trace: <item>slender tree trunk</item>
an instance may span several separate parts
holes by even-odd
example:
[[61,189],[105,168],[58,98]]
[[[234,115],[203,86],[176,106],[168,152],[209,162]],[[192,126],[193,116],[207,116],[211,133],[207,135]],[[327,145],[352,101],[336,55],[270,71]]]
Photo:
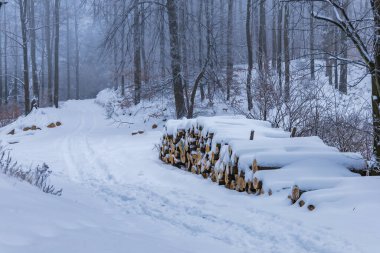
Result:
[[160,53],[160,61],[159,59],[160,65],[160,73],[162,82],[164,79],[165,81],[166,73],[165,75],[166,69],[165,71],[166,64],[165,57],[166,59],[165,49],[166,45],[165,36],[165,8],[162,6],[160,6],[159,9],[160,20],[159,27],[159,33]]
[[139,104],[141,99],[141,54],[140,25],[140,21],[139,23],[140,18],[139,7],[138,9],[139,0],[135,0],[134,5],[134,16],[133,30],[134,59],[134,101],[135,105]]
[[55,36],[54,57],[54,105],[57,109],[58,108],[59,96],[59,45],[60,25],[60,15],[59,17],[60,11],[60,0],[55,0],[55,13],[54,11],[55,17]]
[[268,65],[267,50],[266,29],[266,7],[265,9],[266,0],[261,0],[260,3],[260,18],[259,39],[259,70],[260,74],[268,73]]
[[273,15],[272,30],[272,60],[271,62],[272,70],[275,70],[277,65],[276,60],[277,62],[277,49],[276,32],[276,17],[275,13],[276,7],[276,1],[274,0],[272,0],[272,5],[273,3],[272,10]]
[[[310,24],[309,28],[310,36],[310,57],[310,66],[311,80],[315,80],[315,68],[314,49],[314,19],[312,16],[310,19],[309,25]],[[311,2],[310,7],[311,8],[310,12],[313,13],[314,9],[314,4],[315,3]]]
[[182,56],[183,82],[187,108],[189,108],[190,104],[189,91],[188,89],[189,85],[188,86],[189,81],[188,60],[187,55],[188,53],[186,33],[187,32],[186,27],[187,29],[186,14],[186,0],[181,2],[181,6],[182,5],[179,9],[180,13],[180,23],[179,21],[180,29],[181,42]]
[[288,102],[290,98],[290,57],[289,38],[289,5],[285,3],[285,9],[284,28],[284,52],[285,72],[285,85],[284,89],[285,97],[285,101]]
[[45,34],[46,38],[45,39],[45,43],[47,58],[47,93],[48,105],[52,106],[53,102],[52,84],[53,74],[52,55],[51,28],[52,30],[50,19],[50,14],[51,16],[50,9],[50,5],[51,1],[49,0],[45,0]]
[[[45,45],[43,45],[41,52],[41,71],[39,76],[40,82],[40,105],[41,107],[44,103],[45,95],[45,86],[46,68],[45,64],[46,65],[45,61],[46,61],[45,57],[46,51]],[[45,38],[45,35],[43,30],[42,33],[42,37]]]
[[5,95],[4,96],[4,91],[3,86],[5,86],[3,82],[3,55],[2,44],[3,40],[2,38],[2,34],[0,34],[0,107],[3,104]]
[[141,27],[140,31],[141,49],[141,57],[143,65],[143,80],[145,85],[147,85],[149,82],[149,67],[148,60],[146,56],[145,45],[145,21],[146,17],[145,15],[144,4],[142,4],[140,10],[141,8],[141,22],[140,27]]
[[[198,56],[199,66],[202,66],[203,64],[203,31],[202,26],[203,14],[202,16],[203,10],[203,1],[199,1],[198,18]],[[205,98],[205,94],[203,82],[199,84],[200,89],[201,101],[203,102]]]
[[[335,89],[339,90],[339,79],[338,66],[338,62],[337,58],[335,58],[331,61],[333,62],[334,70],[334,83]],[[339,40],[335,39],[334,44],[334,54],[337,55],[338,55],[339,51],[338,53],[339,48],[338,45],[338,41]],[[338,36],[337,29],[336,27],[334,30],[335,37],[337,37]]]
[[[348,66],[346,61],[340,61],[340,74],[339,87],[339,91],[345,94],[347,93],[347,80],[348,70]],[[346,35],[342,30],[340,33],[340,39],[342,47],[342,56],[345,60],[347,58],[348,54],[347,43],[347,39]]]
[[175,101],[177,118],[181,118],[186,115],[186,111],[184,98],[183,91],[183,84],[181,72],[181,60],[179,44],[178,31],[177,13],[176,0],[167,0],[166,4],[168,16],[168,21],[170,37],[170,48],[171,62],[173,82],[173,89]]
[[[206,34],[206,40],[207,48],[206,57],[207,59],[211,59],[212,42],[211,41],[212,33],[211,14],[210,8],[211,2],[212,1],[207,1],[205,4],[205,14],[207,31]],[[212,83],[212,78],[208,78],[207,83],[207,95],[209,102],[209,104],[212,104],[213,96],[212,86],[211,81]]]
[[[341,60],[340,63],[340,70],[339,87],[339,91],[345,94],[347,94],[347,83],[348,67],[347,63],[345,60]],[[340,30],[340,42],[341,46],[342,58],[346,59],[348,57],[348,53],[347,36],[344,31]],[[348,0],[343,1],[343,9],[347,9],[348,4]]]
[[75,80],[76,90],[75,88],[76,94],[75,96],[77,100],[78,100],[80,96],[80,90],[79,71],[79,29],[78,11],[77,8],[79,8],[75,5],[74,15],[75,29]]
[[[5,104],[8,104],[8,98],[9,94],[8,87],[8,60],[7,56],[8,40],[7,36],[4,36],[4,92]],[[7,29],[7,20],[6,11],[3,12],[4,20],[4,24],[6,31]]]
[[230,96],[231,88],[233,80],[233,65],[232,46],[233,26],[233,21],[232,23],[233,17],[233,0],[228,0],[228,7],[227,36],[227,70],[226,74],[227,94],[227,101],[231,100],[230,99]]
[[29,73],[28,69],[29,65],[28,60],[28,47],[27,32],[27,28],[26,24],[27,20],[28,0],[19,0],[20,10],[20,16],[21,28],[22,38],[23,60],[23,65],[24,97],[24,105],[25,115],[27,115],[30,111],[30,103],[29,84]]
[[33,93],[33,98],[36,102],[37,107],[39,104],[39,87],[37,70],[36,55],[36,37],[35,16],[35,6],[34,0],[29,0],[30,6],[30,33],[31,51],[30,53],[31,57],[32,73]]
[[67,16],[66,21],[66,31],[67,29],[66,38],[66,45],[67,71],[67,95],[67,99],[71,99],[71,58],[70,51],[71,47],[70,32],[70,18],[68,2],[70,0],[66,0],[66,12]]
[[[18,81],[19,62],[19,56],[18,58],[19,52],[19,46],[15,41],[17,39],[16,35],[15,35],[13,46],[14,49],[13,50],[14,55],[16,55],[14,65],[14,69],[13,88],[13,100],[14,104],[17,104],[18,98],[18,87],[19,79]],[[17,24],[15,27],[15,34],[20,34],[19,33],[19,30]],[[17,11],[15,7],[14,16],[15,17],[17,17]]]
[[282,46],[283,42],[282,33],[283,27],[282,29],[283,22],[282,24],[283,18],[283,7],[282,3],[277,3],[279,4],[278,9],[278,23],[277,21],[278,29],[277,40],[278,44],[277,49],[277,58],[278,56],[277,63],[277,70],[279,86],[280,94],[282,94]]
[[[125,39],[126,41],[125,34],[125,22],[122,22],[121,35],[120,33],[121,39],[120,38],[121,46],[121,95],[124,96],[125,96],[125,60],[126,56],[125,51]],[[122,10],[123,16],[126,12],[126,2],[127,1],[123,0],[123,6]],[[139,0],[135,0],[136,3],[137,1],[137,4],[135,4],[134,8],[138,8],[138,1]]]
[[252,99],[251,82],[252,78],[253,60],[252,36],[251,31],[251,18],[252,0],[247,0],[246,19],[246,36],[247,44],[248,64],[248,70],[246,87],[248,106],[248,111],[251,111],[253,107]]

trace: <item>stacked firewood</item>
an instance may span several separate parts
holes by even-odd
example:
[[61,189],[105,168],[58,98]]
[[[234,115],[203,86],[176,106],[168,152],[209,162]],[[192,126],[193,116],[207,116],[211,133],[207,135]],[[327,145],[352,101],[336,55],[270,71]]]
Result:
[[[232,116],[230,117],[202,117],[197,119],[171,120],[167,122],[166,130],[162,138],[159,157],[164,162],[196,174],[200,174],[205,178],[209,178],[214,182],[227,188],[241,192],[272,195],[273,191],[270,187],[265,187],[265,182],[260,176],[263,171],[279,170],[299,160],[317,158],[337,161],[339,165],[351,170],[361,170],[366,167],[361,155],[349,153],[341,153],[337,150],[324,144],[318,137],[300,137],[292,138],[294,134],[276,128],[272,128],[268,122],[246,119],[241,116]],[[297,196],[303,192],[293,188],[290,198],[293,203],[297,202]],[[291,190],[292,185],[286,186]]]

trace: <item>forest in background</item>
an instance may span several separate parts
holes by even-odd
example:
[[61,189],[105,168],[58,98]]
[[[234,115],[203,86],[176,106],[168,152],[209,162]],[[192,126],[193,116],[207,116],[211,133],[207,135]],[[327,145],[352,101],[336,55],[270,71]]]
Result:
[[[184,116],[189,117],[200,114],[200,104],[208,107],[221,106],[217,101],[223,101],[226,107],[252,118],[268,120],[274,125],[289,130],[296,127],[298,135],[318,135],[325,141],[343,151],[359,151],[369,159],[374,152],[376,157],[380,157],[379,138],[378,82],[377,73],[379,44],[375,39],[379,31],[375,29],[377,23],[380,3],[376,0],[324,0],[320,1],[230,0],[114,0],[110,1],[94,0],[15,0],[2,2],[0,18],[0,77],[1,117],[4,124],[22,113],[28,113],[33,106],[58,106],[59,100],[91,98],[105,87],[117,88],[123,98],[122,106],[138,105],[142,101],[160,99],[174,100],[175,116],[179,118]],[[368,92],[356,89],[365,85]],[[357,97],[368,96],[361,100],[357,104]]]

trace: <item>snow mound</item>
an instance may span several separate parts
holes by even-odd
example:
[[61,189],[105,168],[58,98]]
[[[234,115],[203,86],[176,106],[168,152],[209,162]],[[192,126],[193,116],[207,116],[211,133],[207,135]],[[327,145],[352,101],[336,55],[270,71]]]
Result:
[[[58,125],[65,124],[63,123],[59,114],[59,109],[53,108],[37,108],[39,109],[34,109],[26,116],[22,116],[12,123],[0,129],[0,134],[5,135],[9,133],[14,130],[16,135],[21,134],[26,130],[34,126],[37,128],[31,130],[42,130],[47,128],[50,124],[59,122]],[[29,132],[24,134],[30,134]]]

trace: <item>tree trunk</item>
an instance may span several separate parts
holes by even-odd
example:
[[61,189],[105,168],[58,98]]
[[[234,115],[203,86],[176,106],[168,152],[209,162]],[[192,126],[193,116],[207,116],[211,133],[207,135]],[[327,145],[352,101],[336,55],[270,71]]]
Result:
[[[347,83],[348,67],[347,63],[345,60],[341,60],[340,63],[340,70],[339,87],[339,91],[345,94],[347,94]],[[340,42],[341,46],[342,58],[346,59],[348,56],[348,51],[347,36],[344,31],[341,30],[340,33]],[[348,5],[348,1],[346,0],[344,3],[343,8],[346,9]]]
[[27,32],[27,28],[26,24],[27,20],[27,16],[28,0],[19,0],[20,10],[20,16],[21,28],[22,38],[23,60],[23,76],[24,86],[23,84],[24,90],[24,105],[25,115],[27,115],[30,111],[30,104],[29,83],[29,73],[28,69],[29,65],[28,60],[28,47]]
[[[334,85],[335,89],[339,90],[339,81],[338,66],[338,62],[337,58],[336,58],[332,59],[332,60],[334,71]],[[338,55],[339,53],[338,40],[336,39],[334,39],[334,55]],[[337,28],[335,28],[333,34],[335,35],[334,38],[336,38],[338,37]]]
[[[203,10],[203,1],[199,1],[198,18],[198,56],[199,66],[202,66],[203,64],[203,31],[202,26],[203,14],[202,16]],[[204,86],[203,83],[200,83],[199,85],[200,89],[201,101],[203,102],[205,98]]]
[[36,102],[37,107],[39,104],[39,87],[37,70],[36,55],[36,37],[35,16],[35,11],[34,0],[30,0],[30,32],[31,52],[30,51],[31,58],[32,72],[33,94],[33,98]]
[[187,56],[188,52],[186,34],[187,23],[186,20],[186,0],[181,2],[181,7],[179,8],[180,14],[180,23],[179,21],[180,27],[181,44],[182,54],[182,58],[183,80],[184,90],[186,101],[186,105],[188,109],[190,105],[190,103],[188,85],[189,81],[188,60]]
[[165,62],[166,64],[165,57],[166,59],[165,49],[166,45],[165,36],[165,8],[162,6],[160,6],[159,9],[160,20],[159,27],[159,33],[160,53],[160,61],[159,59],[160,65],[160,70],[161,80],[164,81],[166,76],[165,72],[166,72],[165,68],[166,66]]
[[2,38],[2,34],[0,34],[0,107],[3,103],[4,97],[5,96],[4,94],[3,85],[4,87],[3,78],[3,61],[2,42],[3,42]]
[[47,93],[48,105],[50,105],[51,106],[53,102],[52,89],[53,70],[52,67],[52,55],[51,34],[51,29],[50,14],[51,16],[50,9],[50,5],[51,1],[49,0],[45,0],[45,37],[46,35],[45,41],[45,45],[47,52],[46,51],[47,57]]
[[188,118],[193,118],[194,115],[192,114],[194,113],[195,99],[196,91],[201,81],[205,74],[207,66],[208,59],[207,59],[205,64],[202,68],[200,73],[198,75],[195,81],[192,91],[190,99],[190,101],[188,113]]
[[[380,103],[380,90],[377,88],[380,87],[380,40],[375,40],[374,50],[375,62],[372,71],[372,94],[371,99],[372,97],[373,123],[374,138],[373,147],[373,151],[378,167],[380,163],[380,113],[379,109]],[[371,2],[374,14],[374,19],[375,27],[380,27],[380,0],[375,0]],[[375,29],[375,36],[380,38],[380,29]]]
[[[8,40],[7,36],[4,36],[4,94],[5,104],[8,104],[8,98],[9,94],[8,87],[8,60],[7,56]],[[4,18],[4,22],[5,30],[7,30],[7,22],[6,11],[3,12]]]
[[[312,16],[310,19],[309,25],[310,24],[309,28],[310,36],[309,47],[310,45],[310,68],[311,80],[315,80],[315,68],[314,49],[314,19]],[[314,4],[315,3],[311,2],[310,7],[311,8],[310,12],[313,13],[314,9]]]
[[275,70],[277,65],[276,63],[277,59],[277,49],[276,32],[276,15],[275,17],[276,1],[274,0],[272,0],[272,5],[273,3],[272,10],[273,15],[272,30],[272,60],[271,62],[272,70]]
[[60,11],[60,0],[55,0],[55,13],[54,11],[55,17],[55,36],[54,57],[54,63],[55,61],[54,68],[54,105],[57,109],[58,108],[59,96],[59,42],[60,24],[59,26],[60,19],[59,15]]
[[143,65],[143,80],[145,85],[147,85],[149,82],[149,65],[148,60],[146,56],[145,45],[145,22],[146,17],[145,15],[144,4],[142,4],[140,10],[141,8],[141,23],[140,25],[141,29],[140,33],[141,47],[141,57]]
[[139,4],[139,0],[135,0],[134,5],[134,12],[133,35],[134,57],[134,104],[136,105],[140,103],[141,97],[141,54],[140,25],[140,16],[138,4]]
[[284,89],[285,97],[285,101],[288,102],[290,98],[290,57],[289,38],[289,6],[287,3],[285,6],[284,31],[284,52],[285,72],[285,85]]
[[[18,85],[19,81],[18,77],[19,65],[19,57],[15,57],[14,66],[14,70],[13,87],[13,91],[12,96],[13,94],[13,100],[14,104],[17,104],[18,98]],[[13,39],[13,48],[14,48],[12,52],[15,55],[19,55],[19,46]],[[15,27],[15,34],[19,34],[19,30],[17,24]],[[17,10],[15,7],[14,12],[14,18],[15,16],[17,21]]]
[[168,16],[168,21],[170,37],[170,47],[171,63],[173,83],[173,89],[175,101],[176,110],[176,114],[177,118],[181,118],[186,115],[186,111],[183,91],[181,71],[181,61],[179,43],[178,32],[177,9],[175,0],[167,0],[166,4]]
[[251,111],[253,107],[252,101],[251,82],[252,77],[253,61],[252,37],[251,30],[251,18],[252,0],[247,0],[246,21],[246,37],[247,43],[248,63],[248,67],[247,80],[246,87],[248,106],[248,111]]
[[[125,34],[125,22],[122,22],[121,27],[120,41],[121,45],[121,88],[121,94],[124,98],[125,94],[125,60],[126,56],[125,51],[125,39],[126,41]],[[126,11],[126,1],[123,1],[123,5],[122,10],[123,15],[125,15]],[[136,4],[136,2],[134,8],[138,8],[138,4]],[[134,0],[138,2],[138,0]]]
[[78,13],[77,6],[75,6],[74,14],[75,28],[75,72],[76,98],[78,100],[80,95],[79,88],[80,90],[79,73],[79,28]]
[[67,99],[71,99],[71,64],[70,47],[71,49],[70,40],[70,19],[68,1],[70,0],[66,0],[66,16],[67,14],[66,21],[66,31],[67,29],[66,38],[66,45],[67,71],[67,95]]
[[277,51],[278,49],[277,55],[278,59],[277,60],[277,70],[279,86],[280,94],[282,94],[282,46],[283,42],[282,33],[283,27],[282,29],[283,13],[283,7],[282,3],[279,3],[278,12],[278,21],[277,26],[278,24],[278,29],[277,40],[278,44]]
[[266,29],[266,7],[265,9],[266,0],[261,0],[260,3],[260,17],[259,38],[259,61],[258,59],[259,65],[259,69],[260,75],[268,73],[268,67],[267,50]]
[[228,11],[227,32],[227,64],[226,75],[227,95],[227,101],[231,100],[230,99],[230,96],[231,88],[233,80],[233,63],[232,48],[233,24],[232,20],[233,16],[233,0],[229,0],[228,3]]

